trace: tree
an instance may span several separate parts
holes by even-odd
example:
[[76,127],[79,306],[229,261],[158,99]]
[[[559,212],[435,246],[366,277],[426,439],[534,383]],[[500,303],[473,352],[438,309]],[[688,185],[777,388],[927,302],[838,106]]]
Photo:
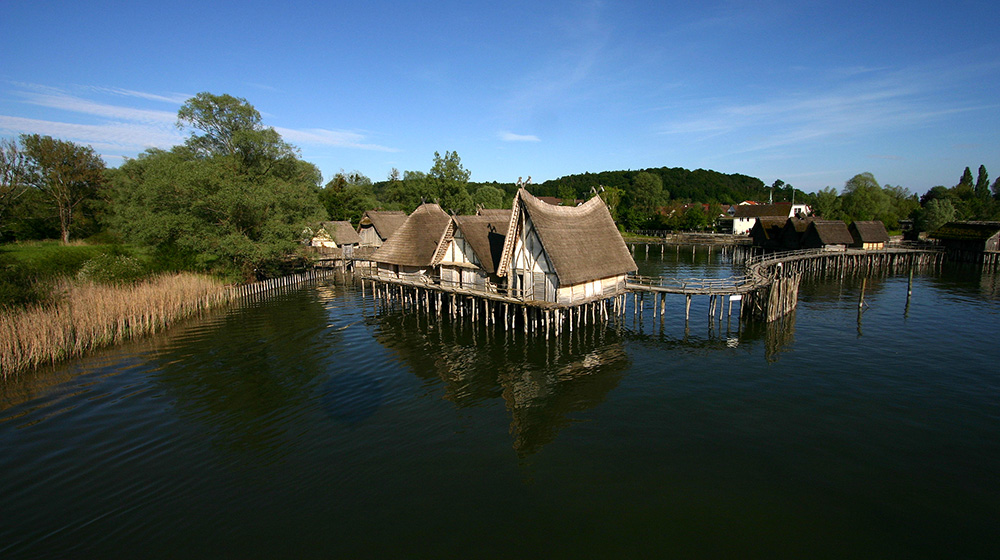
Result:
[[177,128],[190,128],[204,133],[192,133],[185,144],[200,155],[235,157],[246,170],[262,165],[267,165],[281,159],[296,156],[296,149],[284,142],[274,128],[262,126],[260,113],[245,99],[234,97],[227,94],[219,95],[203,92],[187,100],[178,113]]
[[980,165],[978,172],[978,176],[974,190],[977,197],[981,199],[985,199],[989,198],[990,192],[988,177],[988,174],[984,165]]
[[841,207],[843,213],[852,221],[879,220],[884,222],[889,221],[892,215],[891,203],[889,197],[883,190],[872,174],[867,172],[856,175],[846,182],[843,192]]
[[970,168],[966,167],[962,175],[958,184],[952,189],[958,197],[964,200],[970,198],[974,195],[974,190],[972,174]]
[[26,156],[16,141],[9,139],[2,139],[0,143],[0,226],[4,225],[3,217],[14,204],[28,189],[26,178],[27,165]]
[[618,210],[624,195],[624,190],[616,187],[610,187],[600,186],[596,190],[607,206],[612,217],[618,222],[619,216]]
[[631,197],[632,201],[631,205],[633,209],[646,219],[651,218],[661,204],[662,203],[663,183],[660,176],[647,172],[640,172],[635,175],[632,187]]
[[473,201],[477,207],[492,209],[504,208],[506,206],[504,202],[504,192],[498,188],[490,185],[482,185],[473,194]]
[[917,231],[931,232],[936,230],[946,223],[955,219],[956,213],[955,208],[949,200],[945,199],[931,199],[924,208],[917,210],[914,214],[914,226]]
[[313,164],[298,159],[295,148],[284,142],[274,130],[261,126],[259,113],[243,99],[202,93],[188,101],[178,113],[178,123],[188,123],[196,130],[185,144],[168,151],[153,149],[125,162],[112,176],[116,229],[132,242],[155,247],[163,253],[180,256],[201,268],[241,274],[246,280],[263,275],[261,271],[279,262],[294,250],[304,228],[327,217],[319,200],[321,174]]
[[991,189],[993,193],[993,198],[996,200],[1000,200],[1000,177],[994,183]]
[[827,187],[817,192],[813,210],[816,215],[826,219],[838,219],[840,215],[841,200],[836,190],[831,187]]
[[62,243],[68,243],[75,212],[83,202],[94,197],[104,180],[105,165],[90,146],[81,146],[74,143],[36,134],[20,136],[27,162],[28,183],[42,193],[56,208],[59,218]]
[[436,151],[434,155],[434,162],[427,176],[440,194],[440,204],[445,211],[450,211],[460,214],[471,214],[474,210],[474,203],[472,197],[468,194],[467,185],[472,173],[462,166],[460,158],[456,152],[447,151],[443,157]]
[[359,222],[365,211],[376,208],[378,203],[373,191],[371,179],[357,171],[346,173],[342,171],[330,180],[320,194],[320,199],[331,219],[351,221],[355,223]]

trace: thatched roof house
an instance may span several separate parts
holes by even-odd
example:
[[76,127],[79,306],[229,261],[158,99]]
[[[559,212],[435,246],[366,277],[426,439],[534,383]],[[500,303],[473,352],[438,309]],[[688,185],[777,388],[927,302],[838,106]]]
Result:
[[796,250],[802,248],[802,239],[810,224],[815,221],[821,221],[813,217],[806,217],[802,218],[796,217],[792,217],[787,219],[782,228],[780,243],[780,247],[785,250]]
[[737,235],[747,234],[759,218],[765,217],[786,219],[795,216],[806,216],[810,210],[808,206],[803,204],[777,203],[775,204],[738,204],[733,215],[733,233]]
[[379,276],[406,277],[412,279],[416,277],[428,277],[434,264],[435,256],[452,218],[442,210],[438,204],[425,203],[416,209],[403,223],[373,254],[372,259],[377,265]]
[[311,240],[311,246],[315,247],[342,248],[346,246],[357,246],[361,244],[361,239],[352,226],[349,221],[329,221],[322,222]]
[[511,210],[500,210],[474,216],[452,216],[452,221],[439,248],[435,262],[439,267],[442,284],[464,287],[471,286],[477,289],[494,289],[503,282],[497,274],[497,270],[509,225]]
[[868,250],[879,250],[884,248],[885,244],[889,242],[889,236],[883,222],[877,220],[873,221],[856,221],[851,223],[848,227],[854,241],[852,247],[859,247]]
[[780,248],[782,244],[782,232],[788,219],[784,217],[764,216],[757,219],[756,222],[750,230],[749,234],[752,239],[753,246],[774,249]]
[[1000,251],[1000,222],[990,221],[971,221],[959,222],[947,223],[937,230],[929,234],[929,238],[938,239],[949,251],[977,252],[990,251]]
[[402,211],[381,211],[371,210],[365,212],[359,224],[358,233],[362,241],[362,245],[368,247],[380,247],[406,221],[407,217],[406,213]]
[[499,266],[499,273],[508,276],[511,293],[528,299],[569,304],[615,295],[624,291],[626,274],[638,270],[603,200],[596,197],[576,207],[553,206],[520,189],[515,197],[508,231]]
[[844,222],[837,220],[814,220],[808,226],[801,240],[801,248],[812,248],[836,251],[843,251],[855,241]]

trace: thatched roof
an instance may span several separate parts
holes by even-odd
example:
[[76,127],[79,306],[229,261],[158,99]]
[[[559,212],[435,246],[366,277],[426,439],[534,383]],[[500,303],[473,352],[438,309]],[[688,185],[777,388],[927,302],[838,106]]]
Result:
[[324,230],[332,241],[339,246],[357,244],[361,244],[362,240],[352,226],[349,221],[329,221],[320,223],[320,229]]
[[756,218],[768,216],[787,218],[790,216],[792,208],[791,203],[779,203],[775,204],[737,205],[735,211],[733,218]]
[[511,213],[511,208],[491,209],[481,208],[477,210],[477,216],[487,216],[495,218],[501,218],[505,219],[509,221]]
[[979,241],[985,241],[997,234],[1000,230],[1000,222],[988,221],[972,221],[956,222],[949,222],[935,231],[930,233],[929,237],[942,240]]
[[[552,264],[561,285],[571,285],[598,279],[611,277],[637,270],[636,265],[603,200],[597,196],[576,207],[554,206],[536,198],[525,190],[520,188],[515,201],[531,220],[541,243]],[[513,243],[507,243],[505,250],[512,250]]]
[[887,243],[889,240],[889,236],[883,222],[877,220],[873,221],[856,221],[849,225],[849,230],[856,244],[869,243]]
[[372,259],[376,262],[419,267],[432,265],[435,253],[452,218],[436,204],[426,203],[416,209],[373,255]]
[[463,236],[472,248],[486,272],[494,274],[498,265],[509,226],[511,210],[505,209],[492,212],[486,215],[468,216],[453,216],[453,220],[461,231]]
[[758,218],[752,229],[752,231],[762,232],[767,238],[772,238],[780,234],[785,225],[788,220],[786,217],[770,216],[764,216]]
[[360,227],[372,226],[383,241],[388,239],[406,221],[407,217],[406,213],[402,211],[382,211],[370,210],[365,212],[360,222]]
[[820,241],[822,245],[851,245],[854,241],[845,223],[838,220],[815,220],[809,226],[806,234]]

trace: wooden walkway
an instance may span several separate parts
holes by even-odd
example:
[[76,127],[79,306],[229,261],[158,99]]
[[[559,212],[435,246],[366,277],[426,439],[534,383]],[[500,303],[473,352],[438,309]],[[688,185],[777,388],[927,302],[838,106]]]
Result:
[[[739,312],[742,317],[744,305],[748,307],[754,315],[767,321],[776,320],[796,308],[799,280],[803,274],[854,271],[868,273],[880,271],[889,272],[901,272],[915,267],[940,266],[943,261],[943,252],[924,249],[889,248],[878,250],[849,249],[845,251],[831,251],[815,249],[769,253],[752,257],[746,260],[744,275],[718,279],[685,279],[631,275],[627,278],[626,289],[637,294],[652,293],[654,300],[654,311],[664,312],[666,294],[686,295],[686,319],[690,314],[692,296],[710,296],[710,313],[713,317],[717,309],[722,312],[721,298],[728,298],[730,315],[733,301],[740,302]],[[637,300],[635,305],[641,312],[642,302]]]

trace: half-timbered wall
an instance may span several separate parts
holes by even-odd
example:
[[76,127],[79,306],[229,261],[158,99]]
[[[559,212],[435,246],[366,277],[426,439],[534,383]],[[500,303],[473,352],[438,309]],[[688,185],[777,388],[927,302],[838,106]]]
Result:
[[514,245],[512,264],[514,288],[516,294],[528,299],[557,302],[558,278],[552,265],[544,250],[532,223],[527,213],[521,213],[521,222]]

